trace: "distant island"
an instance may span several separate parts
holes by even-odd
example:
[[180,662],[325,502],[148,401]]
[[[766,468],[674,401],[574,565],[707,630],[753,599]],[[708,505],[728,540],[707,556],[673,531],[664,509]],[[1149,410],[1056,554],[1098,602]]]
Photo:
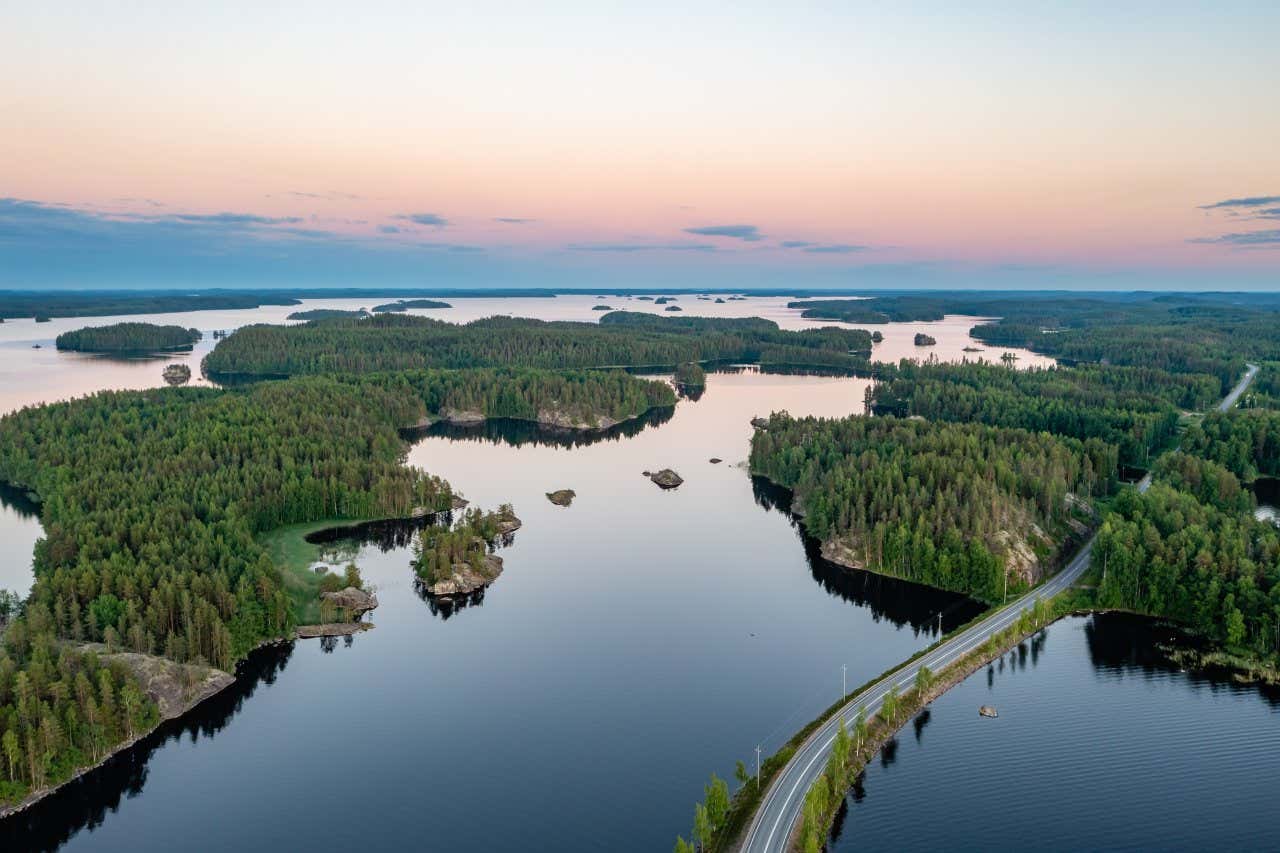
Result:
[[427,299],[411,299],[377,305],[372,309],[374,313],[402,312],[412,309],[440,309],[454,307],[450,304],[442,301]]
[[173,325],[163,326],[146,323],[133,323],[127,322],[98,327],[89,327],[61,334],[56,339],[56,346],[58,350],[98,353],[149,353],[189,349],[203,337],[200,331]]
[[914,336],[914,344],[917,346],[931,346],[936,345],[937,341],[934,337],[924,333],[916,333]]
[[370,315],[365,309],[351,310],[324,308],[293,312],[285,318],[291,320],[312,321],[345,318],[360,318]]

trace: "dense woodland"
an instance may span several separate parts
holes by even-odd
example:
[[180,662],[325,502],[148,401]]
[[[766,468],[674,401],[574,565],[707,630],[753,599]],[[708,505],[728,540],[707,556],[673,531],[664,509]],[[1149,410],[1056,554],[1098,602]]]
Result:
[[1017,370],[989,364],[921,364],[903,361],[889,379],[874,386],[872,400],[874,411],[902,416],[919,415],[931,420],[971,422],[1049,432],[1081,439],[1097,438],[1118,446],[1120,463],[1145,466],[1149,456],[1175,441],[1180,409],[1204,409],[1218,398],[1219,380],[1204,374],[1173,374],[1150,368],[1092,367]]
[[[634,414],[675,402],[670,386],[614,372],[544,373],[524,370],[417,371],[358,377],[309,377],[233,390],[190,388],[100,393],[71,402],[28,408],[0,419],[0,480],[29,490],[39,499],[45,536],[35,547],[35,584],[21,616],[7,629],[0,673],[0,739],[12,730],[24,749],[47,715],[14,686],[21,681],[39,691],[56,690],[42,674],[55,639],[104,642],[109,646],[228,668],[260,641],[286,634],[297,620],[290,580],[270,559],[256,536],[284,524],[329,518],[375,518],[450,508],[453,496],[448,483],[402,464],[405,446],[398,431],[449,405],[513,418],[546,409]],[[52,736],[38,743],[44,776],[14,776],[10,795],[20,794],[33,780],[52,779],[90,753]],[[99,695],[96,737],[111,745],[145,720],[137,703],[106,705]],[[64,730],[72,730],[65,704],[74,696],[83,721],[84,697],[63,690],[50,701],[50,713]],[[53,668],[74,682],[80,663],[68,652]]]
[[10,627],[0,652],[0,805],[20,801],[31,791],[65,781],[79,768],[98,762],[119,743],[154,728],[160,716],[155,704],[146,696],[137,680],[119,663],[106,664],[93,652],[82,652],[54,641],[51,613],[38,604],[28,609],[27,617]]
[[60,350],[103,353],[141,353],[189,349],[202,338],[201,332],[193,328],[189,329],[174,325],[163,326],[146,323],[126,322],[99,327],[89,327],[63,333],[56,338],[56,347]]
[[795,492],[806,531],[825,543],[833,541],[851,548],[856,560],[870,569],[990,600],[999,600],[1005,592],[1026,587],[1026,572],[1016,570],[1009,557],[1021,541],[1044,563],[1053,562],[1071,511],[1067,493],[1086,499],[1113,491],[1116,448],[1097,439],[1079,441],[1019,430],[968,424],[950,424],[893,418],[797,419],[775,414],[752,441],[751,470]]
[[1181,488],[1189,485],[1180,471],[1172,484],[1157,480],[1145,495],[1129,489],[1119,494],[1102,525],[1092,560],[1101,577],[1098,596],[1102,606],[1121,607],[1177,619],[1232,649],[1270,656],[1280,652],[1280,530],[1239,510],[1249,496],[1231,490],[1232,474],[1221,469],[1216,476],[1208,476],[1199,491],[1207,500]]
[[1280,412],[1268,410],[1245,410],[1237,409],[1225,413],[1215,412],[1205,416],[1200,422],[1189,427],[1182,446],[1189,452],[1205,457],[1225,467],[1245,481],[1250,481],[1259,476],[1280,476]]
[[770,321],[751,319],[669,318],[615,311],[602,317],[600,323],[554,322],[496,317],[459,325],[423,317],[388,314],[357,320],[335,320],[290,327],[260,325],[243,328],[222,341],[204,362],[210,374],[289,375],[341,372],[363,372],[431,367],[450,368],[518,366],[557,369],[632,366],[671,366],[690,361],[727,360],[773,364],[803,364],[854,367],[863,363],[872,346],[869,334],[860,330],[832,328],[784,332]]

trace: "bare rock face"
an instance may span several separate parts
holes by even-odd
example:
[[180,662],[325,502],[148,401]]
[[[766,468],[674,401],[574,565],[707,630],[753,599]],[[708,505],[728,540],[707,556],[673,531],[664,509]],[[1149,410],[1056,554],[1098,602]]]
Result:
[[493,555],[485,555],[483,569],[479,572],[468,563],[455,563],[451,576],[434,583],[428,583],[420,579],[418,581],[431,595],[445,597],[467,595],[491,584],[503,571],[503,559]]
[[561,429],[590,431],[605,430],[617,425],[619,421],[604,415],[597,415],[589,417],[574,416],[562,411],[547,409],[538,412],[537,422],[545,426]]
[[997,711],[993,706],[988,705],[984,705],[979,708],[980,716],[991,718],[999,717]]
[[480,424],[486,420],[486,416],[482,412],[471,410],[465,410],[446,408],[440,410],[440,418],[453,425],[464,426],[468,426]]
[[677,487],[684,482],[683,478],[674,471],[670,469],[663,469],[655,473],[649,475],[651,481],[664,489],[672,489]]
[[375,596],[354,587],[348,587],[341,590],[323,593],[321,598],[332,603],[336,606],[345,610],[353,619],[378,606],[378,602]]
[[566,507],[570,506],[577,494],[571,489],[562,489],[546,493],[547,500],[558,506]]
[[750,422],[753,428],[758,429],[765,429],[768,425],[768,419],[758,416],[752,418]]
[[217,693],[235,681],[234,676],[221,670],[198,664],[184,664],[156,656],[132,652],[107,652],[103,644],[87,644],[81,649],[97,653],[102,660],[122,663],[138,679],[145,693],[156,703],[162,718],[166,720],[176,718],[205,699]]
[[325,637],[347,636],[372,629],[374,624],[366,622],[343,622],[341,623],[328,623],[299,626],[296,631],[298,638],[303,639]]

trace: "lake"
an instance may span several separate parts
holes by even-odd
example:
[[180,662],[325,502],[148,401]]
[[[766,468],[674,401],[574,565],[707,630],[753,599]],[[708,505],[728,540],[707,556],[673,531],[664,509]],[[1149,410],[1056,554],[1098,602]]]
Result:
[[[705,394],[600,440],[565,441],[522,425],[496,422],[474,430],[438,430],[414,441],[408,460],[446,478],[478,507],[510,501],[525,524],[502,554],[506,572],[468,606],[442,609],[416,593],[405,530],[383,529],[365,540],[333,544],[335,565],[353,557],[379,591],[374,630],[346,640],[308,640],[262,649],[241,666],[236,686],[38,806],[0,825],[3,849],[161,850],[187,838],[202,847],[254,850],[364,846],[480,850],[522,848],[668,850],[678,832],[686,835],[709,772],[729,778],[736,760],[753,761],[757,743],[769,753],[840,694],[842,665],[852,689],[977,613],[977,606],[963,597],[829,565],[803,540],[786,511],[787,497],[744,471],[753,417],[783,408],[797,415],[843,416],[861,410],[867,379],[763,374],[750,367],[711,374]],[[160,368],[171,360],[197,362],[214,342],[206,338],[192,353],[157,360],[121,361],[55,352],[51,339],[65,329],[120,321],[113,317],[0,324],[0,405],[4,410],[107,388],[160,386]],[[0,584],[24,592],[30,584],[30,549],[40,534],[35,507],[12,490],[0,493]],[[940,358],[962,358],[974,318],[949,318],[936,324],[888,324],[874,354],[883,361],[930,351]],[[462,300],[432,315],[460,321],[499,312],[552,319],[595,319],[593,296],[550,299]],[[139,317],[211,330],[278,321],[301,307],[362,307],[355,300],[309,300],[305,306]],[[777,298],[716,303],[681,296],[687,313],[769,317],[792,329],[811,325]],[[687,480],[678,490],[662,491],[640,474],[663,466],[675,468]],[[553,506],[544,494],[563,487],[578,492],[571,508]],[[912,336],[923,329],[938,339],[937,347],[914,348]],[[627,299],[627,309],[659,311],[651,303]],[[1048,361],[1019,352],[1022,366]]]
[[[1176,631],[1153,620],[1121,613],[1063,619],[932,702],[869,766],[847,799],[830,850],[927,850],[978,851],[998,849],[1075,850],[1263,850],[1277,847],[1268,819],[1279,791],[1271,762],[1280,746],[1280,694],[1187,673],[1164,661],[1156,648],[1175,640]],[[997,707],[998,719],[983,719],[976,711],[984,703]]]

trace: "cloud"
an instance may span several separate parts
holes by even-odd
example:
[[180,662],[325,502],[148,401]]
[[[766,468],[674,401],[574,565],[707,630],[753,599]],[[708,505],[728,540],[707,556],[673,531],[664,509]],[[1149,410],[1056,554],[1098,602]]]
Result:
[[871,248],[865,245],[845,244],[833,244],[831,245],[815,245],[807,247],[802,250],[809,253],[832,254],[847,254],[865,251]]
[[536,222],[536,219],[528,218],[504,217],[494,217],[494,221],[497,222],[507,224],[528,224]]
[[684,229],[685,233],[701,236],[727,237],[741,240],[747,242],[756,242],[763,239],[757,226],[745,224],[735,224],[733,225],[720,225],[690,228]]
[[1235,198],[1229,199],[1206,205],[1201,205],[1200,209],[1209,210],[1227,208],[1250,207],[1256,207],[1274,203],[1280,203],[1280,194],[1270,196],[1262,196]]
[[442,227],[449,225],[449,221],[437,214],[433,213],[410,213],[398,215],[392,218],[400,220],[409,221],[419,225],[427,226]]
[[806,248],[814,245],[813,242],[800,240],[787,240],[781,242],[780,245],[784,248],[792,249],[793,248]]
[[1215,237],[1192,238],[1187,241],[1194,244],[1211,244],[1228,245],[1240,247],[1270,246],[1275,245],[1280,247],[1280,229],[1274,229],[1251,232],[1244,232],[1230,233]]
[[[359,195],[348,193],[335,191],[315,192],[291,191],[287,191],[279,195],[289,196],[295,198],[318,200],[336,201],[343,200],[361,200],[363,197]],[[273,197],[269,195],[266,197]]]
[[162,217],[147,217],[153,221],[170,221],[184,223],[239,227],[266,225],[293,224],[304,222],[302,217],[268,217],[251,214],[223,212],[216,214],[174,214]]
[[685,251],[708,252],[715,251],[716,247],[710,244],[683,243],[679,244],[649,244],[623,243],[621,244],[572,244],[566,247],[571,251],[586,252],[631,252],[654,251]]
[[402,229],[396,226],[390,225],[380,225],[377,230],[381,233],[389,235],[402,233]]
[[1280,207],[1276,207],[1274,208],[1267,208],[1257,211],[1258,218],[1275,219],[1280,219]]

